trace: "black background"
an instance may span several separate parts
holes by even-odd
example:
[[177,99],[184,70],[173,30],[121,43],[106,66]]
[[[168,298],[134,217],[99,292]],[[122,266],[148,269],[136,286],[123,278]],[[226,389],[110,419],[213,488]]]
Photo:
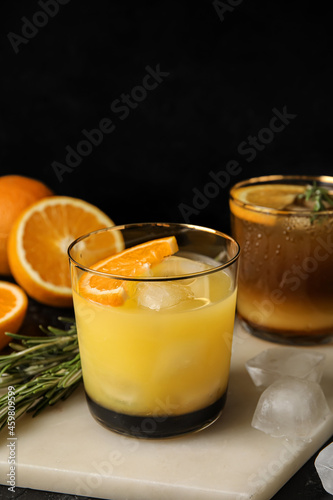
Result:
[[[331,156],[332,109],[332,53],[330,4],[301,1],[225,0],[226,10],[212,1],[191,2],[185,1],[126,2],[122,0],[70,1],[60,6],[57,14],[46,16],[47,23],[23,41],[17,37],[22,36],[26,20],[43,22],[43,18],[35,14],[43,10],[37,0],[2,0],[0,7],[1,36],[0,119],[0,174],[21,174],[41,179],[58,194],[79,197],[97,205],[117,223],[152,221],[192,222],[229,232],[228,191],[231,185],[243,179],[264,174],[292,174],[333,175]],[[53,162],[65,163],[67,145],[74,148],[84,139],[82,131],[96,128],[103,118],[112,119],[116,130],[103,136],[103,141],[70,172],[64,172],[60,180],[52,167]],[[155,68],[169,74],[123,120],[110,109],[110,104],[142,83],[148,67]],[[274,111],[284,109],[295,116],[251,161],[237,150],[241,143],[268,127]],[[290,488],[285,487],[277,498],[326,498],[315,472],[312,459],[301,474],[302,482],[295,480]],[[239,163],[238,174],[234,175],[198,209],[186,218],[180,207],[192,209],[195,192],[204,193],[211,179],[210,172],[219,174],[232,159]]]
[[[171,1],[144,2],[63,0],[56,15],[35,16],[43,9],[38,1],[1,1],[1,47],[0,174],[16,173],[35,177],[47,183],[56,193],[82,198],[99,206],[117,223],[148,221],[177,221],[203,225],[229,231],[228,192],[231,185],[244,178],[271,173],[333,174],[331,158],[332,83],[329,3],[317,5],[313,2],[271,2],[256,0],[225,0],[226,9],[212,1],[191,2]],[[65,164],[66,146],[74,148],[85,138],[81,131],[95,129],[103,118],[111,118],[116,128],[74,168],[58,178],[52,165],[55,161]],[[142,83],[148,67],[155,68],[169,75],[121,121],[122,114],[111,111],[110,104]],[[273,115],[274,108],[297,116],[251,159],[238,151],[239,145],[268,126]],[[220,173],[231,159],[239,162],[239,170],[192,214],[194,193],[202,193],[211,179],[209,172]],[[26,20],[43,25],[22,42]]]

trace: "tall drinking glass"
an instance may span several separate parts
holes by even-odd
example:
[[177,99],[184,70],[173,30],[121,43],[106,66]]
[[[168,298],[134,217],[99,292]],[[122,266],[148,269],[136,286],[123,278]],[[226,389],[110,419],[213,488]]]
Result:
[[[242,256],[240,264],[237,311],[249,331],[259,337],[279,343],[298,344],[312,344],[328,342],[332,339],[333,331],[333,208],[330,202],[322,196],[323,190],[331,196],[333,192],[333,177],[283,176],[276,175],[250,179],[237,184],[230,190],[230,201],[232,232],[242,248]],[[322,197],[322,205],[319,212],[318,197]]]
[[[119,226],[93,232],[74,241],[69,248],[74,305],[85,391],[89,408],[95,419],[115,432],[142,438],[163,438],[200,430],[214,422],[219,416],[225,403],[228,384],[236,299],[239,246],[231,237],[214,230],[183,224],[145,223]],[[149,241],[174,236],[178,245],[178,251],[147,270],[144,276],[131,276],[129,270],[111,274],[94,270],[96,261],[107,258],[122,248],[128,249]],[[108,290],[114,290],[114,280],[122,284],[125,294],[120,305],[108,304]],[[105,286],[95,295],[87,295],[82,283],[96,278],[96,283],[103,279]]]

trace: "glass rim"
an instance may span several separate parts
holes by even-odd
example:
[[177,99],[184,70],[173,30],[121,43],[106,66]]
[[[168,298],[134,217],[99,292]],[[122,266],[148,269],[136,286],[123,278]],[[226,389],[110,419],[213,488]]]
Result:
[[[142,223],[133,223],[111,226],[86,233],[75,239],[68,247],[67,252],[70,262],[74,266],[84,272],[90,273],[100,277],[125,281],[147,282],[152,281],[172,281],[188,279],[218,272],[229,267],[238,260],[240,253],[240,244],[232,237],[223,232],[202,226],[190,224],[174,222],[169,223],[167,222],[160,223],[152,222],[144,222]],[[71,252],[75,245],[87,238],[93,235],[109,231],[117,231],[129,228],[139,228],[145,226],[167,227],[176,226],[181,228],[199,231],[214,234],[232,243],[236,246],[236,254],[226,262],[215,267],[212,267],[206,270],[193,273],[185,273],[180,275],[170,276],[127,276],[116,274],[106,273],[91,269],[91,268],[77,262],[71,254]]]
[[276,181],[307,181],[312,182],[317,181],[323,184],[331,184],[333,190],[333,176],[322,175],[318,176],[306,175],[268,175],[264,176],[254,177],[246,179],[237,183],[230,189],[229,196],[232,201],[246,210],[263,213],[269,215],[273,215],[305,217],[312,217],[314,216],[319,217],[327,215],[333,215],[333,211],[328,209],[315,212],[309,209],[300,211],[291,209],[287,210],[271,208],[248,203],[241,200],[233,195],[233,191],[239,188],[244,187],[249,185],[274,183]]

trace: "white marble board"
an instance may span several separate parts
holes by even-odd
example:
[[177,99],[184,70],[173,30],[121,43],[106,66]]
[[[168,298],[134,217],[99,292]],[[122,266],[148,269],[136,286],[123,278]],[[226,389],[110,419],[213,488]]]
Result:
[[[269,500],[283,485],[333,434],[333,417],[328,419],[313,436],[310,442],[273,438],[251,427],[252,416],[261,392],[253,384],[245,368],[245,361],[263,350],[276,345],[252,337],[236,323],[233,350],[230,383],[227,403],[222,415],[214,425],[198,433],[173,439],[148,441],[124,437],[107,430],[95,422],[88,410],[82,390],[78,390],[68,400],[48,409],[37,417],[26,416],[17,421],[15,446],[16,460],[16,486],[115,500]],[[327,355],[321,386],[333,412],[333,344],[312,348]],[[0,483],[6,484],[9,469],[8,458],[8,432],[5,428],[0,435]]]

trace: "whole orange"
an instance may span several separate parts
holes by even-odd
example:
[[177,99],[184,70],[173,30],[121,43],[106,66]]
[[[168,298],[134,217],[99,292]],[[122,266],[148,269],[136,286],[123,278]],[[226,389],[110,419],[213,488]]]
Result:
[[43,183],[35,179],[18,175],[8,175],[0,177],[0,275],[9,275],[11,274],[8,262],[7,251],[7,241],[10,230],[15,220],[21,212],[33,203],[40,199],[55,194]]

